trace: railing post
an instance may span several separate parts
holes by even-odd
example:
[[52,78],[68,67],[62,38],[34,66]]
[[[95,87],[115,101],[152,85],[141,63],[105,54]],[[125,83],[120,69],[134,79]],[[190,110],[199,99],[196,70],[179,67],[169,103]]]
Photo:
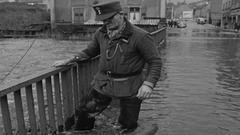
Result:
[[18,125],[18,128],[20,135],[26,135],[27,133],[25,125],[23,110],[22,101],[21,95],[21,91],[20,89],[14,92],[14,97],[16,112],[17,121]]
[[62,106],[62,101],[61,97],[60,84],[59,74],[55,74],[57,75],[54,75],[54,85],[55,97],[56,103],[57,117],[58,127],[58,131],[60,132],[64,131],[63,122]]
[[52,88],[51,77],[47,77],[49,78],[46,78],[46,91],[47,95],[48,109],[48,113],[49,121],[50,131],[51,133],[55,133],[56,132],[55,117],[54,110],[53,95]]
[[77,67],[78,66],[72,68],[73,83],[73,87],[74,97],[74,103],[75,107],[74,105],[75,111],[79,105],[79,101],[78,86],[78,79],[77,74],[78,76]]
[[78,67],[78,75],[79,81],[78,79],[79,83],[79,100],[80,106],[84,104],[84,98],[85,92],[84,92],[86,88],[86,83],[84,83],[84,79],[85,81],[84,77],[85,73],[83,64],[79,64]]
[[90,84],[92,80],[92,75],[91,66],[92,62],[91,61],[87,64],[86,65],[86,71],[84,71],[88,74],[87,75],[86,77],[85,75],[87,82],[86,81],[87,85],[86,93],[87,95],[90,89]]
[[46,115],[44,101],[43,89],[43,85],[42,80],[40,82],[39,80],[36,84],[37,95],[38,105],[39,110],[40,126],[40,131],[41,135],[47,135],[47,126]]
[[[58,130],[60,132],[64,131],[64,125],[66,130],[70,130],[74,124],[75,120],[74,116],[75,110],[73,110],[83,103],[83,105],[90,88],[90,83],[92,80],[93,73],[95,73],[97,68],[97,60],[93,59],[92,61],[86,61],[82,63],[77,66],[60,68],[53,70],[51,69],[35,75],[30,76],[20,80],[15,84],[10,84],[5,86],[1,86],[0,97],[1,110],[3,116],[4,132],[7,135],[13,135],[13,129],[17,128],[18,134],[23,135],[29,134],[34,135],[40,134],[45,135],[53,133]],[[11,122],[11,114],[7,98],[8,94],[14,94],[14,98],[16,111],[16,119],[14,119],[17,123],[16,128]],[[27,110],[24,110],[24,104],[22,98],[22,89],[24,89],[26,94]],[[25,120],[24,111],[27,111],[28,116],[26,117],[30,120]],[[46,95],[45,93],[44,84],[42,84],[46,82]],[[33,90],[36,90],[36,95],[33,95]],[[48,122],[51,129],[48,131]],[[36,83],[36,89],[33,89],[33,87]],[[45,110],[48,109],[48,112]],[[35,102],[35,98],[37,98]],[[56,106],[54,105],[56,102]],[[37,108],[37,112],[35,112]],[[37,117],[39,114],[39,118]]]
[[69,68],[67,71],[63,71],[62,74],[62,88],[64,109],[65,123],[65,128],[66,130],[70,130],[72,125],[74,124],[74,120],[73,105],[72,86],[72,82],[71,71]]
[[37,133],[37,129],[36,118],[34,105],[34,101],[32,89],[32,85],[29,85],[25,87],[26,92],[26,96],[28,109],[29,118],[31,130],[31,135],[36,135]]
[[0,98],[1,106],[2,113],[3,119],[4,128],[6,133],[6,135],[12,135],[12,127],[10,115],[8,103],[7,99],[7,95],[4,96]]

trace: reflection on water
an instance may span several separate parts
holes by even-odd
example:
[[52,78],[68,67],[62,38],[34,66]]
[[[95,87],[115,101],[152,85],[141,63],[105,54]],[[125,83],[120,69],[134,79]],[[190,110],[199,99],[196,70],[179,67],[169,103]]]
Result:
[[206,29],[198,29],[194,27],[194,29],[176,30],[168,33],[168,43],[164,57],[165,60],[164,65],[165,69],[164,71],[166,76],[165,80],[159,81],[155,90],[154,98],[144,102],[142,116],[151,122],[158,123],[160,129],[157,134],[170,135],[239,135],[240,133],[240,54],[240,38],[232,38],[236,35],[233,33],[227,33]]
[[191,37],[199,37],[204,38],[202,37],[211,38],[209,37],[214,38],[239,38],[239,35],[237,35],[227,32],[221,32],[214,30],[203,30],[205,31],[201,30],[195,30],[197,29],[190,31],[184,30],[176,32],[172,32],[167,34],[168,37],[179,37],[184,36],[190,33],[191,33]]
[[[163,56],[164,66],[161,81],[157,82],[153,97],[149,100],[144,101],[142,108],[140,119],[149,122],[159,124],[159,129],[157,135],[240,135],[240,47],[240,39],[233,33],[220,32],[213,29],[209,29],[197,28],[197,26],[192,27],[185,29],[179,29],[168,32],[168,38],[167,48],[162,52]],[[67,58],[80,49],[78,43],[72,43],[71,46],[67,46],[69,43],[65,41],[58,42],[50,40],[38,40],[34,48],[23,61],[27,68],[21,65],[14,71],[23,75],[35,72],[35,71],[46,67],[53,63],[53,60]],[[28,40],[10,41],[9,40],[0,43],[0,54],[1,58],[0,65],[0,73],[7,72],[9,69],[24,52],[22,49],[28,47]],[[42,52],[40,58],[37,52]],[[10,77],[17,79],[14,74]],[[0,133],[3,128],[0,124]],[[18,45],[8,46],[14,43]]]
[[218,55],[216,64],[217,66],[216,70],[217,72],[217,77],[216,79],[218,80],[219,88],[221,88],[221,91],[216,92],[216,95],[218,95],[215,99],[216,102],[220,104],[222,108],[222,112],[221,113],[230,119],[240,122],[240,70],[240,46],[239,41],[230,40],[227,44],[225,40],[224,44],[218,50],[219,54]]

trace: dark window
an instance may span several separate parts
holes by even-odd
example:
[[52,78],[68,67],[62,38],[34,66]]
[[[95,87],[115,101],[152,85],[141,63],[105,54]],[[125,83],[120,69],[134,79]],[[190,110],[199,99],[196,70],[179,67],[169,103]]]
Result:
[[140,8],[138,7],[130,7],[130,12],[140,12]]

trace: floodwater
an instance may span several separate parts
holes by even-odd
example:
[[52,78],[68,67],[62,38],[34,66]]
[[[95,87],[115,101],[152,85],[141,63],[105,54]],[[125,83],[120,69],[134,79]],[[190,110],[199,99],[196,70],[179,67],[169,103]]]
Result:
[[0,39],[0,79],[1,85],[7,83],[20,79],[23,77],[28,76],[32,74],[52,67],[53,63],[57,60],[60,60],[70,58],[81,50],[86,47],[87,42],[79,41],[68,41],[48,39],[35,39],[27,38],[25,39]]
[[[163,50],[164,72],[162,77],[154,91],[152,99],[144,101],[140,115],[140,123],[158,123],[159,129],[156,135],[240,135],[240,39],[236,37],[236,33],[225,32],[221,32],[213,27],[206,25],[198,25],[194,23],[188,23],[188,27],[183,29],[174,28],[168,31],[167,42],[167,48]],[[5,39],[0,41],[0,78],[2,79],[22,57],[26,53],[25,57],[21,61],[4,81],[3,83],[10,82],[51,67],[52,63],[56,60],[72,57],[71,56],[86,46],[86,42],[70,41],[58,41],[50,39],[37,39],[35,42],[34,39]],[[34,44],[27,53],[27,51],[33,42]],[[2,130],[2,124],[0,124],[0,135]],[[9,101],[10,104],[14,105],[12,101]],[[9,111],[14,112],[14,110]],[[2,121],[1,116],[0,121]]]
[[[64,41],[49,39],[31,39],[25,38],[27,39],[0,39],[0,86],[6,84],[17,81],[20,79],[30,75],[35,74],[44,70],[51,68],[53,64],[56,60],[60,60],[70,58],[81,50],[86,47],[87,42],[79,41]],[[13,131],[16,131],[16,126],[17,128],[16,121],[16,110],[14,109],[14,105],[13,94],[8,94],[8,102],[10,107],[11,116],[13,127]],[[3,127],[1,109],[0,110],[0,135],[3,135]],[[24,116],[28,117],[27,111],[24,111]],[[26,100],[23,98],[23,102]],[[26,124],[30,124],[27,121]]]
[[207,25],[198,25],[191,22],[186,29],[172,29],[168,31],[167,44],[166,50],[164,50],[164,72],[165,76],[163,80],[158,82],[153,98],[146,101],[142,108],[141,119],[146,122],[156,123],[160,126],[157,135],[240,135],[240,39],[236,37],[236,33],[225,32],[221,32]]

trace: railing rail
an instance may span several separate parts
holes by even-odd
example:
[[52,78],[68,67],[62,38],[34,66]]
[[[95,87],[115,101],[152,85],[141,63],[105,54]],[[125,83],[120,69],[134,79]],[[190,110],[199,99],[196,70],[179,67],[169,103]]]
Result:
[[[3,121],[4,129],[6,135],[13,135],[13,128],[17,129],[18,134],[23,135],[30,133],[31,135],[35,135],[39,134],[44,135],[57,133],[61,132],[65,130],[70,130],[71,125],[74,120],[74,114],[77,107],[81,104],[83,104],[84,98],[88,93],[93,74],[97,71],[98,58],[95,58],[88,61],[84,61],[75,65],[70,67],[54,68],[46,70],[23,79],[13,83],[0,86],[0,100],[2,116]],[[153,36],[158,47],[164,46],[166,35],[166,28],[163,28],[150,34],[154,35]],[[14,106],[10,106],[9,99],[14,100]],[[17,115],[15,119],[13,119],[13,115]],[[11,111],[14,107],[15,113]],[[10,95],[13,94],[13,97]]]

